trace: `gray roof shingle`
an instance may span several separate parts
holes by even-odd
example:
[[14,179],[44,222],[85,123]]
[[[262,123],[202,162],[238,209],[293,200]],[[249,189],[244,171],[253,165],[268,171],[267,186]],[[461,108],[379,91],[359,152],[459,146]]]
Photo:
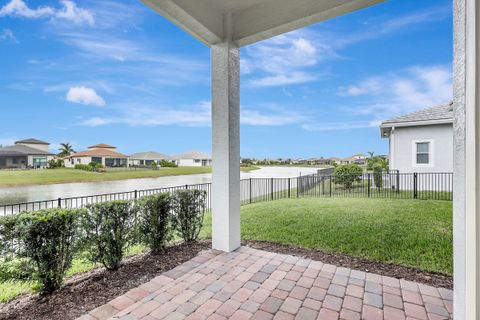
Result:
[[15,142],[15,144],[23,143],[30,144],[36,144],[49,145],[50,143],[40,140],[34,138],[30,138],[28,139],[20,140]]
[[449,120],[453,121],[453,102],[445,105],[440,105],[427,108],[405,115],[384,121],[383,121],[381,125],[387,127],[392,124],[412,122],[432,121],[439,120]]
[[148,152],[143,152],[135,153],[130,155],[130,159],[147,160],[170,160],[171,158],[170,156],[153,151],[146,151]]
[[200,151],[191,151],[176,155],[172,157],[175,159],[211,159],[211,155]]
[[15,145],[13,146],[9,146],[1,148],[0,149],[0,156],[17,156],[36,155],[52,155],[51,153],[34,148],[22,145]]

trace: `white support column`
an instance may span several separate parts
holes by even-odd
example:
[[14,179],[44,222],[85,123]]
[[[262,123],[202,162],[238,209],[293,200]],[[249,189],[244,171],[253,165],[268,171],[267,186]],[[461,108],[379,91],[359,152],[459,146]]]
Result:
[[455,157],[454,180],[454,319],[480,319],[480,0],[455,0],[455,15],[454,20],[455,31],[454,98],[455,118],[454,125]]
[[[239,92],[240,88],[239,63],[239,47],[232,43],[230,35],[224,42],[211,46],[212,70],[212,133],[213,149],[212,202],[212,248],[228,252],[235,250],[240,246],[240,170],[239,166],[240,160],[240,103]],[[226,17],[226,29],[229,30],[231,26],[231,17]]]

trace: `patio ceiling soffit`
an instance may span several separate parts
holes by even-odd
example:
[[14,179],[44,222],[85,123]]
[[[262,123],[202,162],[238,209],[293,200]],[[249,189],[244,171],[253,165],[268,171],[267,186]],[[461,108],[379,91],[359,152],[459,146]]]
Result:
[[[379,3],[385,0],[141,0],[147,5],[186,31],[209,47],[227,40],[227,35],[231,34],[231,40],[237,45],[241,47],[316,23]],[[231,29],[226,25],[225,21],[231,21]],[[228,15],[232,19],[224,19]]]

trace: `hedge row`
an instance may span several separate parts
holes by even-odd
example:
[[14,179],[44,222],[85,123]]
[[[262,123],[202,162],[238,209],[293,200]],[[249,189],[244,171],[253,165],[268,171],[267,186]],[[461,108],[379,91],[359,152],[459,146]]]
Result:
[[14,216],[0,218],[0,252],[4,257],[9,256],[21,259],[25,270],[34,270],[34,276],[38,281],[44,293],[53,292],[61,286],[66,272],[71,266],[75,254],[85,252],[88,259],[94,263],[101,263],[109,270],[119,269],[127,247],[135,243],[145,243],[155,255],[161,253],[167,243],[176,236],[186,241],[196,241],[203,224],[203,218],[206,207],[206,192],[199,190],[179,190],[172,193],[162,193],[144,197],[136,201],[114,201],[89,205],[84,209],[52,209],[33,212],[24,212]]

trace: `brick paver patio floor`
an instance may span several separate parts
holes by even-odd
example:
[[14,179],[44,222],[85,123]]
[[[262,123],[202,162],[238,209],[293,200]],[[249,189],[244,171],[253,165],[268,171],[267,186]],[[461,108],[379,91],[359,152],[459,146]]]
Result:
[[245,247],[241,247],[237,251],[228,254],[212,250],[203,252],[191,260],[155,278],[81,317],[82,320],[115,319],[273,319],[320,319],[324,320],[337,319],[351,320],[362,319],[374,320],[421,319],[431,320],[452,318],[452,291],[411,282],[331,265],[316,261],[268,252]]

